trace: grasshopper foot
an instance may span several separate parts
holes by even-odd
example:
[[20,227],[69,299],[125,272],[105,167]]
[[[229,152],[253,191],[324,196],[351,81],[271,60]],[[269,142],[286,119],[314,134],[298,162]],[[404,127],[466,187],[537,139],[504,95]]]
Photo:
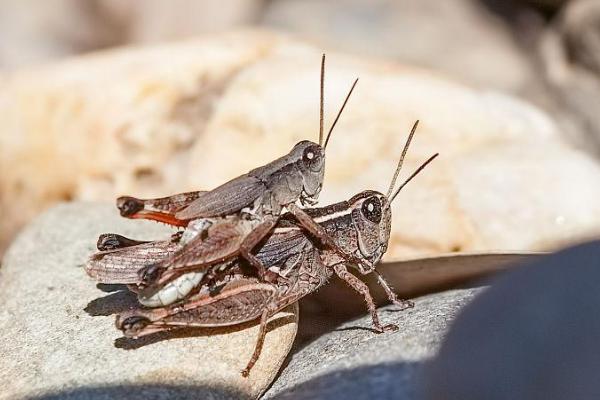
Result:
[[399,328],[397,325],[393,324],[386,324],[388,325],[378,326],[377,326],[374,328],[376,333],[381,334],[379,333],[390,332],[394,332],[399,330]]
[[414,302],[408,300],[397,299],[393,301],[393,304],[399,307],[398,311],[402,311],[414,307]]

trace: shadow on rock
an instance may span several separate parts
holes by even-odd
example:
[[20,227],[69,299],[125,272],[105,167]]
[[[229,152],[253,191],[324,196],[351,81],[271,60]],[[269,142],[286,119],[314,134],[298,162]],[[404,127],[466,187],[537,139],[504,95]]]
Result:
[[375,365],[363,366],[352,369],[340,370],[322,375],[277,392],[267,392],[264,399],[292,399],[296,400],[309,399],[313,400],[326,399],[384,399],[413,400],[417,399],[416,387],[414,383],[419,371],[422,367],[422,362],[399,362],[397,363],[384,363]]
[[507,273],[492,281],[492,286],[467,306],[455,321],[438,356],[425,368],[422,382],[426,399],[485,399],[492,400],[509,399],[513,400],[528,399],[585,399],[600,398],[600,381],[597,376],[600,369],[600,352],[597,347],[600,336],[600,290],[600,242],[592,242],[556,253],[527,266]]
[[104,285],[98,284],[98,288],[105,292],[111,293],[109,295],[95,299],[88,303],[84,310],[87,313],[92,316],[107,316],[123,312],[138,305],[136,294],[128,290],[125,285]]
[[124,399],[134,400],[138,399],[142,400],[177,399],[209,399],[220,400],[239,399],[250,398],[240,392],[236,391],[231,388],[187,385],[123,385],[121,386],[93,387],[86,387],[62,391],[34,397],[29,397],[28,400],[101,400]]

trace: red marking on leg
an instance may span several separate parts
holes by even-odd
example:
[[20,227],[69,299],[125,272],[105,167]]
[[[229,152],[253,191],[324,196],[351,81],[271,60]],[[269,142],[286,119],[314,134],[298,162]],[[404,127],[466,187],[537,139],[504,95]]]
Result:
[[145,219],[165,223],[169,225],[180,227],[187,227],[189,220],[182,220],[178,219],[172,215],[167,214],[159,212],[151,211],[141,211],[130,216],[127,218],[138,219]]

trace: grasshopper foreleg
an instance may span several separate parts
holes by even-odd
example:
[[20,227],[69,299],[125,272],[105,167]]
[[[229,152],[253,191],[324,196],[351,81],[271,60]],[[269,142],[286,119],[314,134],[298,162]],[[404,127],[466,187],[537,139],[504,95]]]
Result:
[[409,300],[399,299],[396,294],[391,287],[384,278],[378,271],[374,270],[374,272],[377,278],[378,282],[383,288],[392,304],[399,306],[401,311],[403,310],[414,307],[414,303]]
[[367,260],[345,252],[337,245],[333,239],[325,230],[322,226],[317,223],[303,210],[295,204],[288,205],[289,210],[303,227],[306,229],[324,245],[330,248],[341,257],[349,263],[364,265],[368,270],[374,270],[374,265]]
[[367,304],[367,306],[372,318],[372,323],[377,333],[382,333],[388,331],[395,331],[399,329],[396,324],[381,325],[377,312],[376,306],[367,285],[349,271],[347,269],[343,264],[335,264],[333,268],[337,276],[344,281],[351,287],[363,296]]
[[251,231],[241,244],[239,250],[239,254],[245,259],[257,270],[259,278],[264,281],[271,281],[277,278],[270,275],[271,273],[257,257],[252,253],[252,249],[261,242],[264,238],[275,226],[278,220],[278,218],[271,216],[272,217],[267,217],[257,226]]

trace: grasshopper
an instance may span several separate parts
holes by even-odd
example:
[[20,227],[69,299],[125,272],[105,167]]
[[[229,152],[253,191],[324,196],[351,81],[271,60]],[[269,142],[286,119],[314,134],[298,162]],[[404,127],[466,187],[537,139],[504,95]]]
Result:
[[[201,272],[213,265],[240,255],[256,268],[262,280],[276,279],[253,253],[252,249],[275,227],[282,213],[287,210],[293,215],[301,225],[337,251],[348,261],[360,263],[361,259],[342,252],[318,224],[297,205],[297,200],[303,205],[315,205],[322,186],[325,161],[325,150],[332,132],[358,81],[355,80],[324,141],[323,119],[324,97],[324,72],[325,56],[323,55],[321,66],[319,144],[308,141],[301,141],[286,155],[264,166],[257,168],[210,191],[185,193],[163,198],[142,200],[131,197],[121,197],[116,201],[122,216],[136,219],[141,218],[150,219],[186,228],[177,242],[179,248],[164,258],[151,263],[138,270],[139,280],[135,283],[141,288],[156,291],[164,284],[183,272],[193,270]],[[103,275],[101,269],[110,269],[102,257],[92,257],[87,269],[91,276]],[[114,236],[105,238],[105,242],[99,244],[99,250],[108,250],[113,246],[125,245],[125,238]],[[129,245],[138,243],[127,239]]]
[[[231,326],[260,318],[259,335],[252,355],[242,375],[247,377],[260,355],[267,330],[267,321],[274,314],[324,285],[334,274],[363,296],[367,304],[375,332],[396,331],[398,327],[392,324],[384,325],[380,322],[374,301],[367,285],[346,268],[347,260],[336,251],[324,245],[307,231],[291,214],[285,214],[263,244],[255,250],[256,256],[271,271],[285,278],[270,282],[265,282],[248,273],[244,260],[239,258],[212,267],[215,273],[208,282],[204,280],[182,301],[163,307],[131,310],[117,317],[116,325],[128,337],[137,338],[146,335],[179,327],[204,327]],[[378,263],[387,249],[391,228],[391,205],[401,189],[439,154],[429,158],[394,191],[394,187],[407,150],[417,125],[415,124],[406,144],[386,195],[376,191],[366,190],[345,201],[319,208],[306,209],[307,216],[315,220],[342,250],[369,262],[355,264],[361,274],[375,273],[391,302],[404,309],[413,306],[412,302],[399,300],[383,277],[372,267],[364,267]],[[167,242],[161,242],[160,246],[167,246]]]

